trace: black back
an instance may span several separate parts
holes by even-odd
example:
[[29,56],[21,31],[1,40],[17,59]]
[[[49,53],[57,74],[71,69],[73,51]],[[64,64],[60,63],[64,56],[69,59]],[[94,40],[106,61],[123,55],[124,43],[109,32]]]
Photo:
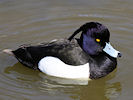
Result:
[[48,43],[40,44],[42,45],[32,46],[24,46],[14,51],[13,52],[15,56],[19,61],[20,62],[26,66],[31,68],[36,69],[39,61],[43,58],[47,56],[51,56],[59,58],[61,60],[65,63],[71,65],[79,65],[87,63],[89,59],[89,55],[85,53],[79,45],[77,41],[78,40],[73,39],[70,43],[70,41],[66,39],[60,39],[60,40]]

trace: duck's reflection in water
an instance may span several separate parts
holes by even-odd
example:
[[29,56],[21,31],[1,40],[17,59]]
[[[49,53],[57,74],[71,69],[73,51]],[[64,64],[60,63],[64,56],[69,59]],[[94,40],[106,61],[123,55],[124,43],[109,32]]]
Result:
[[[42,92],[46,92],[50,94],[57,95],[57,94],[59,95],[64,94],[64,95],[68,94],[70,98],[76,100],[74,99],[87,100],[109,100],[113,98],[117,98],[121,93],[122,90],[121,83],[117,81],[117,82],[112,79],[115,78],[116,72],[118,70],[113,71],[112,73],[105,77],[97,80],[79,80],[65,79],[61,78],[53,77],[46,75],[41,72],[27,68],[20,64],[21,63],[16,63],[15,65],[8,67],[5,69],[5,73],[8,74],[14,74],[16,79],[23,82],[23,81],[28,80],[31,81],[33,87],[36,87],[36,89]],[[12,76],[14,75],[8,75],[8,77]],[[30,82],[29,82],[26,84],[30,84]]]

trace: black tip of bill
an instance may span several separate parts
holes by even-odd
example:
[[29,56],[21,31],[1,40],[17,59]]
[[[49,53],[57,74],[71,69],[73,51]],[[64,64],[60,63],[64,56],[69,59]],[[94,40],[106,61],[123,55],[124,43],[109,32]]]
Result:
[[118,53],[118,57],[122,57],[122,54],[120,53]]

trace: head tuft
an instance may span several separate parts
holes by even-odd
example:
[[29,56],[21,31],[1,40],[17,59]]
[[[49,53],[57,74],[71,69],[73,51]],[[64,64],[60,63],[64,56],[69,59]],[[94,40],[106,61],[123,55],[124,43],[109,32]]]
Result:
[[[68,39],[69,40],[71,41],[74,38],[75,35],[77,35],[79,32],[82,32],[82,34],[88,34],[88,35],[92,33],[103,33],[104,31],[105,33],[109,33],[108,29],[107,29],[108,28],[103,25],[97,22],[89,22],[83,25],[72,34]],[[106,31],[106,32],[105,31]]]

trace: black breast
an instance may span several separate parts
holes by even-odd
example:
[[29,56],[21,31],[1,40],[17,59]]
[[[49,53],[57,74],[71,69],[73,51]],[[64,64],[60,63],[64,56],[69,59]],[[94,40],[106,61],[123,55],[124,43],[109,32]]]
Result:
[[90,65],[90,78],[93,79],[97,79],[105,76],[111,72],[116,68],[117,62],[116,58],[114,58],[110,56],[103,52],[103,53],[100,54],[96,57],[92,57],[92,58],[91,62],[89,59],[90,63],[89,61]]

